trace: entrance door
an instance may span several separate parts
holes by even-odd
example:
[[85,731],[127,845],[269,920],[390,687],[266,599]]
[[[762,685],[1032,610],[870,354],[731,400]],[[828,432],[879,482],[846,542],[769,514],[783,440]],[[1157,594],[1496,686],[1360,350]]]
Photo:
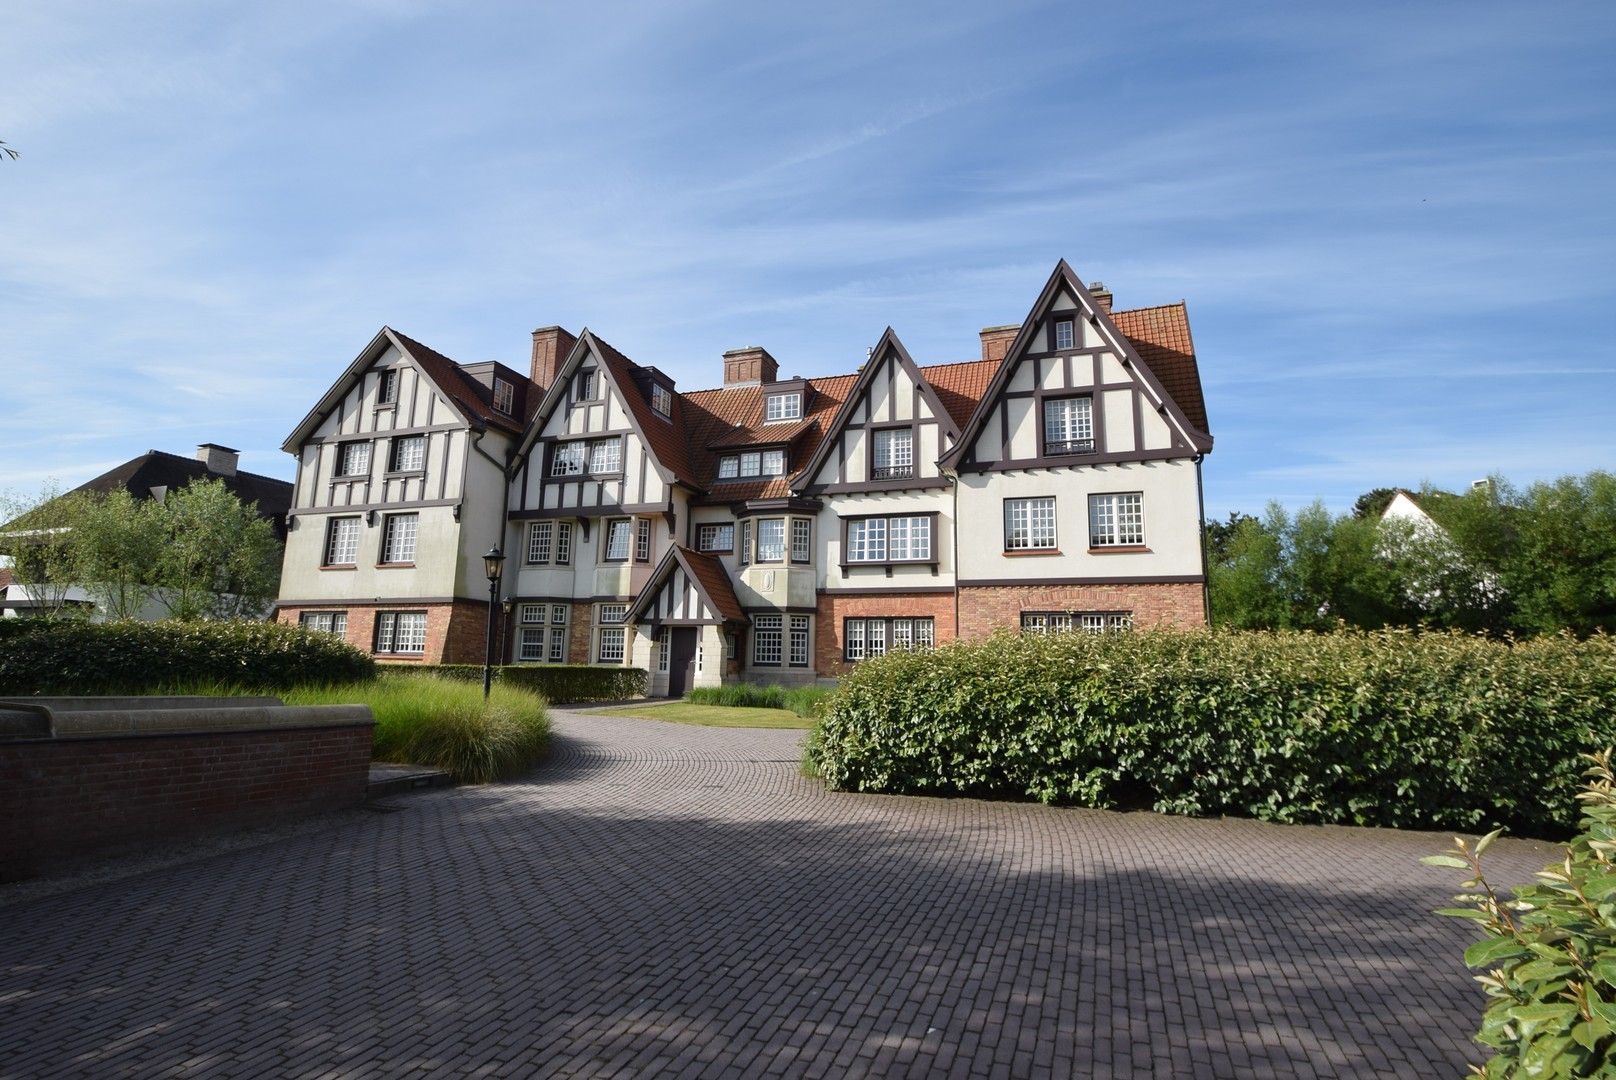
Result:
[[670,697],[681,697],[693,686],[698,634],[698,629],[693,627],[672,627],[670,631],[670,660],[668,693]]

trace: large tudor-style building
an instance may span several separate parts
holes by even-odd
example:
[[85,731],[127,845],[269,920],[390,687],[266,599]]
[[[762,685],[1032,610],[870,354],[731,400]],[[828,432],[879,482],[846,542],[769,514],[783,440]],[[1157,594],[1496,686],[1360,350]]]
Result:
[[289,437],[284,448],[299,457],[278,618],[331,631],[387,660],[481,662],[489,596],[481,555],[496,543],[508,553],[498,650],[506,662],[631,664],[649,669],[657,695],[734,679],[799,683],[835,677],[865,657],[1013,627],[1040,630],[1200,624],[1205,618],[1199,463],[1212,445],[1184,304],[1112,312],[1109,292],[1083,283],[1063,260],[1021,324],[982,330],[980,360],[919,366],[889,328],[856,374],[781,379],[774,358],[760,346],[725,353],[722,388],[681,393],[661,370],[634,363],[586,328],[578,337],[556,326],[535,331],[528,376],[496,363],[461,365],[385,327]]

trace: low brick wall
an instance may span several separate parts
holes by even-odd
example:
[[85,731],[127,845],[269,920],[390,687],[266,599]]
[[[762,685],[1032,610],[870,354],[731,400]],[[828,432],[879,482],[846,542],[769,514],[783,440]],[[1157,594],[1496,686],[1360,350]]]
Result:
[[27,877],[60,859],[138,842],[168,840],[359,805],[365,798],[374,723],[351,716],[307,726],[271,726],[215,730],[0,738],[0,880]]

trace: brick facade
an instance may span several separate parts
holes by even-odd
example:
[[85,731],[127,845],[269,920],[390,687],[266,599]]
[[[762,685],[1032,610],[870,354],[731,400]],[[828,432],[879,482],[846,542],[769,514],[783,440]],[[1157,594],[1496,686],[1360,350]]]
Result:
[[363,652],[372,653],[375,641],[375,616],[378,611],[425,611],[427,615],[425,651],[419,656],[383,655],[380,659],[405,663],[461,663],[480,664],[484,662],[488,609],[486,601],[457,600],[449,604],[414,604],[406,602],[365,605],[353,603],[281,608],[276,611],[276,621],[296,626],[304,612],[345,611],[347,616],[346,641]]
[[885,592],[866,595],[829,595],[822,593],[817,597],[814,668],[820,677],[835,677],[846,673],[853,666],[844,660],[843,637],[843,620],[850,617],[933,617],[936,644],[941,644],[954,638],[954,595],[950,593],[903,593]]
[[1189,629],[1205,625],[1206,617],[1202,585],[1195,583],[1162,583],[1082,585],[1047,585],[1033,583],[1015,586],[966,586],[959,589],[960,637],[966,639],[986,637],[999,627],[1018,629],[1022,611],[1129,612],[1137,629],[1165,626]]
[[51,860],[130,842],[174,838],[225,828],[260,823],[289,814],[321,812],[360,804],[366,795],[373,726],[359,725],[125,737],[33,739],[0,742],[0,879],[28,874]]

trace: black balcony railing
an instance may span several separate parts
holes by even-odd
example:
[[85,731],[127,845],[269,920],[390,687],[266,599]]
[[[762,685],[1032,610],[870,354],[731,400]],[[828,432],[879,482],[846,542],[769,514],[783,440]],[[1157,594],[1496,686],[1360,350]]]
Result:
[[1092,438],[1088,439],[1060,440],[1053,440],[1045,442],[1045,456],[1051,456],[1085,454],[1094,452],[1094,443]]
[[889,465],[887,466],[875,466],[872,470],[872,478],[879,480],[905,478],[913,477],[913,465]]

